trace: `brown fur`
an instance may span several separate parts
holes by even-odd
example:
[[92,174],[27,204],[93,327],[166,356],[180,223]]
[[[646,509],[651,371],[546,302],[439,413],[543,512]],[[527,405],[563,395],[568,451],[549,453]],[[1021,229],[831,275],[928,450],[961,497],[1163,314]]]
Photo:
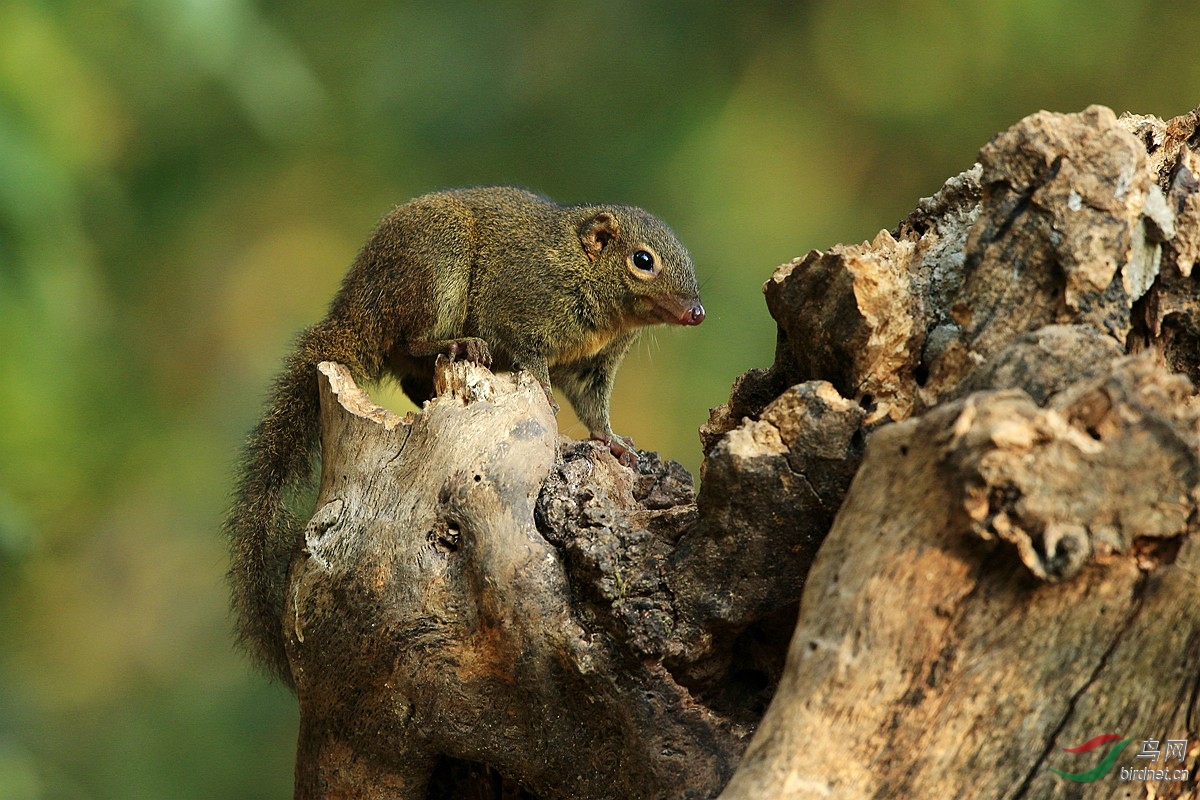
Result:
[[[291,685],[282,630],[283,597],[289,563],[300,533],[283,504],[287,493],[308,483],[319,434],[317,363],[327,359],[348,365],[359,380],[371,381],[391,374],[418,405],[432,395],[432,364],[441,353],[532,372],[550,395],[551,379],[561,388],[594,438],[605,441],[626,464],[637,457],[610,429],[609,402],[615,372],[641,327],[670,319],[693,325],[703,319],[692,263],[685,249],[663,223],[640,209],[622,206],[561,206],[532,193],[509,186],[437,192],[403,204],[384,217],[347,274],[326,318],[303,333],[275,382],[267,411],[245,446],[241,479],[226,527],[232,546],[231,580],[241,640],[258,662]],[[641,247],[655,254],[657,275],[633,269],[632,255]]]

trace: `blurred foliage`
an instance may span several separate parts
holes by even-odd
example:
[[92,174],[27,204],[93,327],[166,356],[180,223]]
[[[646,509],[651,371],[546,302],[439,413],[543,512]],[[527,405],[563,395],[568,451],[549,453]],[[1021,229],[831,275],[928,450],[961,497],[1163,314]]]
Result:
[[[963,168],[991,135],[1038,108],[1072,111],[1093,103],[1166,117],[1187,111],[1200,101],[1200,12],[1144,0],[1005,0],[984,4],[934,0],[787,3],[631,2],[416,3],[217,0],[10,0],[0,5],[0,785],[0,798],[281,797],[290,793],[295,700],[250,670],[231,644],[220,526],[238,442],[255,420],[260,396],[294,332],[318,318],[360,243],[389,206],[436,187],[520,183],[565,202],[604,200],[642,205],[668,220],[694,252],[710,316],[704,326],[649,334],[618,378],[614,415],[617,431],[698,469],[697,427],[741,371],[772,362],[775,334],[759,291],[774,266],[815,247],[871,237]],[[584,430],[564,414],[563,430],[578,437]]]

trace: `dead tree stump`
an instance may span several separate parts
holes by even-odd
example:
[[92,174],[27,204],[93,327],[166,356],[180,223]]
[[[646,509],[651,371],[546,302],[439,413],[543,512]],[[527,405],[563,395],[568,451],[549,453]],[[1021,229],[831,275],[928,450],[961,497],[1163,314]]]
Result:
[[[586,444],[559,461],[554,418],[541,387],[524,372],[517,381],[462,362],[438,365],[439,398],[405,420],[371,404],[340,365],[322,364],[323,472],[317,509],[292,565],[285,631],[301,712],[297,797],[425,798],[439,758],[485,765],[543,797],[713,796],[730,776],[743,732],[692,700],[660,666],[640,660],[586,615],[592,601],[576,597],[563,563],[615,557],[616,548],[601,539],[580,548],[574,526],[628,526],[624,515],[634,507],[635,477],[598,448]],[[641,564],[594,567],[617,608],[637,589]],[[562,491],[539,508],[539,495],[557,461]],[[648,481],[671,505],[670,475]],[[538,524],[552,517],[561,525],[544,535]],[[588,497],[571,496],[586,475]],[[466,787],[451,785],[447,796],[461,796]],[[627,612],[637,618],[643,607],[632,601]]]
[[[371,404],[337,365],[322,365],[323,473],[317,509],[294,556],[284,626],[301,709],[297,797],[707,798],[926,797],[1196,797],[1200,747],[1200,407],[1191,381],[1200,376],[1200,296],[1192,271],[1200,252],[1199,113],[1166,122],[1092,107],[1079,114],[1035,114],[993,138],[970,169],[873,242],[816,251],[779,268],[763,289],[779,329],[774,366],[744,374],[701,431],[706,455],[699,497],[683,468],[645,453],[637,473],[622,468],[598,445],[559,440],[545,396],[534,383],[463,364],[439,365],[439,398],[403,420]],[[1064,753],[1101,733],[1130,740],[1117,765],[1186,771],[1131,784],[1112,772],[1083,783],[1053,773],[1086,773],[1107,750]],[[1168,764],[1134,757],[1146,740],[1185,742]]]

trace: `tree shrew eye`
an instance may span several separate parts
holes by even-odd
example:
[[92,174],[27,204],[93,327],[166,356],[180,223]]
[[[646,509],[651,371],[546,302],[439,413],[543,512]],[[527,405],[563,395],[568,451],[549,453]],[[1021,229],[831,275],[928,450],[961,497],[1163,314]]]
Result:
[[647,271],[652,271],[655,264],[654,256],[646,250],[637,250],[632,257],[633,265],[640,270]]

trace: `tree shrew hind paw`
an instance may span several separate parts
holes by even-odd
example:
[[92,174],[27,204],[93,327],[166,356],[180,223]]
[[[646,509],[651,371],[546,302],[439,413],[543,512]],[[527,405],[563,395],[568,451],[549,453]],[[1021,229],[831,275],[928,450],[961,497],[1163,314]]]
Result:
[[640,461],[632,439],[612,434],[607,436],[599,435],[592,435],[593,439],[602,443],[607,446],[614,457],[624,466],[635,471]]

